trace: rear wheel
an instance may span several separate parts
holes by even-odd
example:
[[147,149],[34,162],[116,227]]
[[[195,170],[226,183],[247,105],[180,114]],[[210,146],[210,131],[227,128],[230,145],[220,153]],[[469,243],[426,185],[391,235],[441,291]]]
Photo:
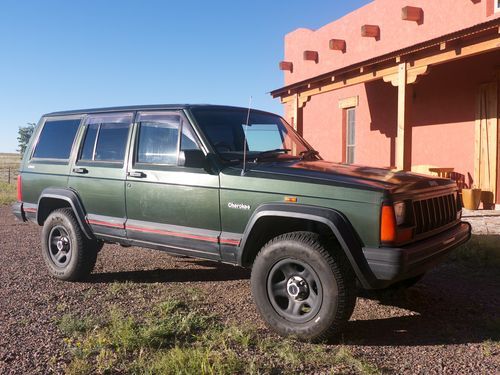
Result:
[[50,274],[55,277],[64,280],[69,280],[73,281],[80,280],[88,276],[92,271],[96,261],[97,253],[103,244],[95,240],[90,240],[85,237],[71,209],[69,208],[62,208],[54,211],[50,214],[43,225],[42,234],[42,254]]
[[284,336],[293,336],[303,340],[321,341],[339,332],[351,316],[356,300],[355,277],[342,252],[335,249],[327,252],[328,245],[320,240],[319,235],[309,232],[292,232],[277,237],[264,246],[258,255],[253,266],[251,278],[252,291],[257,307],[266,323],[274,330]]

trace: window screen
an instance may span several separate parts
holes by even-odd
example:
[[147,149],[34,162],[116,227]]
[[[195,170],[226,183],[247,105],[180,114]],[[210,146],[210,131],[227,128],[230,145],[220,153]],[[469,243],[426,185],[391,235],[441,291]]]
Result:
[[355,115],[356,113],[354,108],[346,109],[346,163],[351,164],[355,162]]
[[39,137],[38,143],[34,152],[33,157],[36,158],[61,159],[69,159],[74,139],[80,123],[80,119],[68,120],[46,121]]
[[87,122],[87,128],[83,145],[80,159],[86,161],[121,162],[124,160],[126,147],[132,115],[106,115],[100,116],[90,117]]

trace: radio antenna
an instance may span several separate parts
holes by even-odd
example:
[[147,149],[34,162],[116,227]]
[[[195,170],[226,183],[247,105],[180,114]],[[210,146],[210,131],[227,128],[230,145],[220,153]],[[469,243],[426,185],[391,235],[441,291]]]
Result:
[[243,164],[241,174],[243,177],[246,172],[246,164],[247,144],[247,130],[249,123],[249,119],[252,102],[252,96],[250,96],[248,109],[246,121],[244,128],[244,141],[243,160]]

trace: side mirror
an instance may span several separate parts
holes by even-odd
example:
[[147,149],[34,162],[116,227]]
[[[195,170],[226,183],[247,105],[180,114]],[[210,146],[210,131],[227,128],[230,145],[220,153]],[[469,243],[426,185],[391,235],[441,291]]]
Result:
[[179,156],[178,165],[181,166],[193,168],[205,168],[207,164],[206,156],[204,155],[203,151],[199,150],[185,150],[179,152]]

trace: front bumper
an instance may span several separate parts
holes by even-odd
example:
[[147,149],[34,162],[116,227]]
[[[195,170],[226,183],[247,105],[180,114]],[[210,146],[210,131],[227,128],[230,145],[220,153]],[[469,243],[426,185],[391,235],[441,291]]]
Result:
[[456,247],[468,241],[471,235],[471,225],[466,222],[462,222],[457,225],[439,234],[412,244],[399,248],[363,248],[363,252],[365,256],[369,266],[377,280],[375,288],[383,288],[395,282],[416,276],[424,273],[431,268],[443,261],[447,254]]

